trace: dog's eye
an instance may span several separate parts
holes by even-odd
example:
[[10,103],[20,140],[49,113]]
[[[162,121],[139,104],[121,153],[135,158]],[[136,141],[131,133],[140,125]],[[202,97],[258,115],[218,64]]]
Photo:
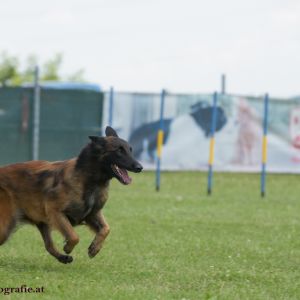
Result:
[[121,147],[118,148],[118,152],[121,153],[126,153],[125,149],[121,146]]

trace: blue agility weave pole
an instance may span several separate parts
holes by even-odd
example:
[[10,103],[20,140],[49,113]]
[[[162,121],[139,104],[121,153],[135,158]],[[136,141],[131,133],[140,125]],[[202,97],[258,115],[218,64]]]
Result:
[[112,127],[113,119],[113,115],[114,99],[114,88],[112,87],[110,88],[109,97],[109,116],[108,125]]
[[164,113],[164,105],[165,101],[166,91],[163,89],[161,92],[160,101],[161,99],[160,108],[160,117],[159,128],[157,134],[157,158],[156,177],[156,191],[159,191],[160,189],[160,181],[161,165],[161,161],[162,149],[164,137],[163,119]]
[[262,160],[261,179],[261,196],[264,197],[265,195],[266,175],[267,154],[267,143],[268,123],[268,112],[269,96],[267,93],[264,98],[264,111],[263,130],[263,134],[262,153]]
[[208,180],[207,193],[209,196],[212,192],[213,176],[213,170],[214,154],[215,140],[214,136],[216,128],[217,114],[217,104],[218,96],[216,91],[213,95],[213,108],[211,121],[210,140],[209,158],[208,165]]

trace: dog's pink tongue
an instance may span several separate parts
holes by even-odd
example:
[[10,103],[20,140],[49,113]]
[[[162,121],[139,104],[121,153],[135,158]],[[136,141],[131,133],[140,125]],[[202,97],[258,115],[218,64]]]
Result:
[[123,169],[119,168],[120,173],[125,184],[127,185],[131,183],[132,179],[130,178],[126,169]]

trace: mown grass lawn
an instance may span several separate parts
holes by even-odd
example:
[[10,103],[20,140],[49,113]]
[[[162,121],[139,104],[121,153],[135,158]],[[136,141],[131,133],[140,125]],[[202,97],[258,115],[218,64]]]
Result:
[[[271,175],[267,177],[267,198],[261,199],[259,195],[259,175],[235,174],[215,174],[213,196],[206,196],[206,174],[196,172],[164,173],[162,177],[162,190],[158,193],[154,191],[154,174],[149,171],[135,176],[132,185],[125,187],[114,181],[111,186],[110,198],[104,210],[104,214],[111,227],[111,232],[101,253],[93,259],[87,257],[87,248],[93,236],[85,226],[77,227],[81,240],[73,253],[74,261],[71,265],[62,265],[45,252],[42,241],[37,230],[27,225],[19,229],[5,245],[0,247],[0,287],[17,287],[23,284],[33,287],[43,286],[46,291],[42,294],[16,294],[9,296],[0,296],[15,299],[100,299],[300,299],[300,177],[289,175]],[[56,243],[61,247],[63,240],[59,235],[55,234]]]

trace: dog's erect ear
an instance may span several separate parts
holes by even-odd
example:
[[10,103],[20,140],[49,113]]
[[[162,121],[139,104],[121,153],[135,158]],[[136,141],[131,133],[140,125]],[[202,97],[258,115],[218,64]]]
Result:
[[92,143],[103,146],[105,145],[105,139],[103,137],[93,136],[89,136],[89,138],[92,142]]
[[112,127],[108,126],[107,126],[105,130],[105,133],[107,137],[110,136],[118,137],[117,133],[116,132]]

